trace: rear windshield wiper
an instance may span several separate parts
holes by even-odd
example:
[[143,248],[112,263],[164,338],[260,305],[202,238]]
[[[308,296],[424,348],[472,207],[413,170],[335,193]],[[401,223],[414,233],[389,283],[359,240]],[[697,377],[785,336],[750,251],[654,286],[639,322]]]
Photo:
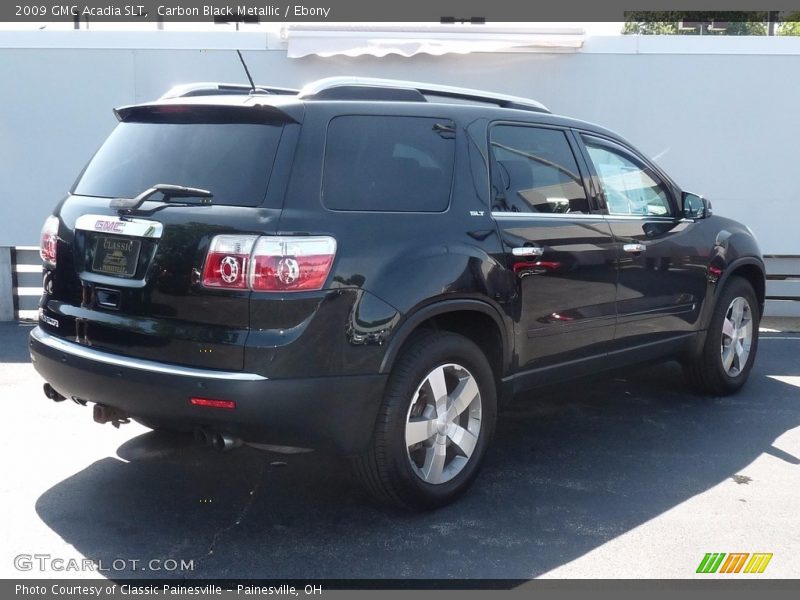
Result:
[[211,205],[212,192],[204,189],[168,184],[157,184],[146,190],[134,198],[118,198],[111,200],[110,205],[111,208],[123,211],[133,211],[137,209],[154,195],[158,193],[162,194],[161,202],[171,202],[173,198],[200,198],[200,205]]

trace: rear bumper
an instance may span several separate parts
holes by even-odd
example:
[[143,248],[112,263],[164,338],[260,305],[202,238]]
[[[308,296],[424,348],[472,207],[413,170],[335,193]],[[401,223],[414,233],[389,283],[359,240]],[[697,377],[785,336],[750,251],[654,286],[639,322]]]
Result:
[[[367,448],[371,436],[387,377],[383,374],[293,379],[269,379],[257,374],[197,369],[132,358],[97,350],[50,335],[37,327],[30,334],[29,347],[33,365],[42,377],[60,394],[121,409],[134,416],[184,427],[203,427],[241,437],[244,441],[330,450],[350,456]],[[236,401],[235,410],[192,406],[188,401],[192,396]]]

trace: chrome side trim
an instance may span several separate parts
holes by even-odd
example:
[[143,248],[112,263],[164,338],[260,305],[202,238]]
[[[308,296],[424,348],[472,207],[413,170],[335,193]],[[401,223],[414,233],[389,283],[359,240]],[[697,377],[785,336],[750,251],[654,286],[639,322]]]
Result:
[[680,222],[683,220],[667,215],[611,215],[607,214],[603,215],[605,219],[612,222],[617,221],[637,221],[660,222]]
[[31,337],[41,344],[56,351],[80,358],[115,366],[156,373],[203,379],[216,379],[236,381],[260,381],[267,380],[266,377],[253,373],[210,370],[164,364],[152,361],[118,355],[82,346],[51,335],[37,326],[31,333]]
[[655,215],[611,215],[599,213],[548,213],[526,212],[492,211],[490,215],[494,218],[523,219],[586,219],[605,220],[610,222],[619,221],[677,222],[694,222],[694,220],[677,219],[669,216]]
[[572,220],[579,219],[583,220],[587,219],[591,220],[600,221],[606,216],[601,214],[587,213],[546,213],[493,211],[491,213],[492,218],[499,219],[537,219],[548,220],[555,219]]

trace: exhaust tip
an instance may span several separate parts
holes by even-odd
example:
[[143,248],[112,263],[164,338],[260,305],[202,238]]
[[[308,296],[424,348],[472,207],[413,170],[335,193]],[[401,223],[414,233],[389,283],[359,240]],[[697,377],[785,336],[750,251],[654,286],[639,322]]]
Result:
[[211,441],[210,437],[207,431],[201,428],[196,428],[193,433],[195,441],[199,444],[204,445],[210,445]]
[[59,394],[48,382],[43,385],[43,392],[47,398],[56,402],[60,402],[66,399],[63,395]]
[[233,437],[227,434],[218,434],[213,435],[212,446],[219,451],[227,451],[242,445],[242,442],[240,438]]
[[240,438],[231,436],[227,434],[214,432],[202,427],[199,427],[193,430],[193,437],[198,444],[210,446],[217,451],[226,451],[241,446],[243,442]]

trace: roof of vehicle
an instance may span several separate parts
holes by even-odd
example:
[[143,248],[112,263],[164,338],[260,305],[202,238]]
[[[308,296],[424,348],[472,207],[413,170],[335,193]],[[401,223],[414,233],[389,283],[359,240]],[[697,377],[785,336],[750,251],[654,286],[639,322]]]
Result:
[[121,121],[137,109],[181,105],[211,107],[251,107],[273,114],[279,113],[296,122],[302,122],[305,108],[309,103],[330,105],[359,104],[375,105],[379,102],[384,105],[397,103],[397,108],[403,113],[413,112],[413,107],[446,105],[458,113],[469,113],[475,118],[481,115],[492,120],[519,120],[556,125],[594,131],[624,142],[616,133],[594,124],[553,114],[542,104],[535,100],[479,90],[400,80],[353,77],[330,77],[309,83],[300,90],[256,84],[255,91],[250,85],[212,82],[191,83],[175,86],[155,101],[119,107],[114,112]]

